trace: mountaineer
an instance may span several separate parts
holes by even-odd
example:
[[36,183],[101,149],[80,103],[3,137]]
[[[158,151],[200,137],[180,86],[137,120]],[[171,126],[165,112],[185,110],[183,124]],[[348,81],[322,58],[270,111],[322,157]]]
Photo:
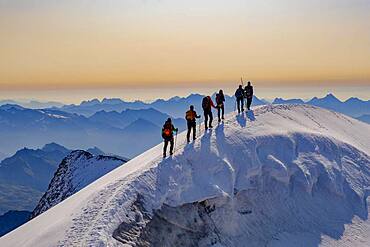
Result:
[[187,141],[189,144],[190,140],[190,135],[192,130],[193,132],[193,140],[197,139],[196,138],[196,118],[200,118],[200,116],[198,116],[195,110],[193,105],[191,105],[189,110],[186,113],[185,118],[187,122]]
[[171,118],[168,118],[163,126],[162,131],[162,136],[164,140],[164,142],[163,157],[165,158],[167,154],[167,147],[169,142],[170,144],[170,155],[173,155],[174,143],[174,133],[175,131],[177,136],[178,128],[175,128],[172,122]]
[[[206,130],[213,127],[212,124],[213,118],[212,111],[212,107],[215,108],[216,108],[210,96],[207,96],[203,98],[202,103],[202,107],[204,112],[205,122],[205,130]],[[208,119],[209,121],[209,126],[208,123]]]

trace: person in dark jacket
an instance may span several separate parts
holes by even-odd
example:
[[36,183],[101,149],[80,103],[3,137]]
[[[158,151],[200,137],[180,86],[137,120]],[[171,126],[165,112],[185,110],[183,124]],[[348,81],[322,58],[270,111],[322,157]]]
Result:
[[239,84],[239,86],[235,93],[235,97],[236,97],[238,113],[245,111],[244,110],[244,91],[241,84],[240,86]]
[[189,144],[190,140],[190,135],[192,130],[193,132],[193,140],[197,139],[196,138],[196,118],[200,118],[200,116],[198,116],[195,110],[193,105],[191,105],[189,110],[186,113],[185,118],[187,122],[187,141]]
[[[216,94],[216,102],[217,106],[216,106],[218,113],[218,122],[221,122],[221,117],[223,121],[224,117],[224,105],[225,99],[224,95],[223,90],[219,90],[219,92],[220,93]],[[222,112],[222,118],[221,115],[221,110]]]
[[[204,112],[205,122],[205,130],[206,130],[213,127],[212,124],[213,118],[212,111],[212,107],[215,108],[216,108],[210,96],[207,96],[203,98],[202,103],[202,107]],[[208,123],[208,119],[209,121],[209,126]]]
[[174,132],[178,133],[178,128],[175,128],[172,122],[171,118],[168,118],[163,126],[162,131],[162,136],[164,140],[164,146],[163,153],[163,157],[166,157],[167,151],[167,147],[170,142],[170,155],[173,155],[174,141]]
[[248,81],[248,83],[244,90],[245,97],[247,100],[247,109],[250,110],[250,107],[252,103],[253,95],[253,86],[252,86],[250,81]]

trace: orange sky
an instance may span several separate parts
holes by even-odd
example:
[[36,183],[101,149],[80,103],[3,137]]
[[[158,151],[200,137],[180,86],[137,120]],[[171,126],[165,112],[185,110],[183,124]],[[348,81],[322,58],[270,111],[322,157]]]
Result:
[[242,75],[265,86],[271,86],[277,83],[285,85],[308,85],[312,83],[326,85],[347,84],[370,85],[370,2],[365,0],[318,0],[302,1],[284,0],[280,1],[270,0],[263,1],[223,0],[187,1],[165,0],[161,1],[149,0],[144,1],[130,0],[77,0],[42,1],[32,0],[0,0],[0,90],[27,90],[83,88],[109,88],[133,86],[174,86],[186,83],[190,86],[219,84],[236,80]]

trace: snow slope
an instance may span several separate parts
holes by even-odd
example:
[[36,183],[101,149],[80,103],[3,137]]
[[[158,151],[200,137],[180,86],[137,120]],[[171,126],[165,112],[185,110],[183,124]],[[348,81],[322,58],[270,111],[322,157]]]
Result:
[[224,123],[205,133],[193,143],[186,145],[184,132],[179,136],[176,153],[173,157],[162,160],[161,155],[162,144],[157,146],[109,173],[16,230],[0,238],[0,246],[200,246],[266,246],[270,247],[309,246],[370,246],[370,223],[368,219],[368,197],[370,190],[370,125],[337,113],[307,105],[275,105],[258,107],[251,113],[240,115],[230,114]]
[[62,161],[52,179],[47,190],[32,213],[32,219],[50,208],[56,205],[104,175],[128,161],[126,160],[115,157],[100,155],[95,156],[88,152],[81,150],[71,152],[67,157],[65,157]]

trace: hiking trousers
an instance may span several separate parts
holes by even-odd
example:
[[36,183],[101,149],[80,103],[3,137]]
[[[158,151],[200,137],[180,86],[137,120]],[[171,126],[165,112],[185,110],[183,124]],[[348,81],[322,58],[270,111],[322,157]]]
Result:
[[213,116],[212,111],[211,109],[207,110],[209,109],[205,110],[204,109],[205,125],[205,129],[208,129],[208,127],[211,128],[212,126]]
[[[221,119],[221,114],[222,116],[222,119],[224,119],[224,104],[221,104],[217,106],[218,116],[218,120],[220,123]],[[221,113],[222,110],[222,114]]]
[[174,143],[174,139],[172,136],[171,139],[164,139],[164,144],[163,155],[166,156],[168,144],[170,143],[170,155],[174,154],[173,153]]
[[250,110],[250,107],[252,103],[252,97],[247,97],[247,109]]
[[196,138],[196,122],[194,121],[187,121],[187,141],[190,142],[190,139],[191,131],[193,131],[193,140],[197,139]]
[[237,98],[237,105],[238,113],[241,113],[239,112],[244,111],[244,99],[242,96],[241,98]]

